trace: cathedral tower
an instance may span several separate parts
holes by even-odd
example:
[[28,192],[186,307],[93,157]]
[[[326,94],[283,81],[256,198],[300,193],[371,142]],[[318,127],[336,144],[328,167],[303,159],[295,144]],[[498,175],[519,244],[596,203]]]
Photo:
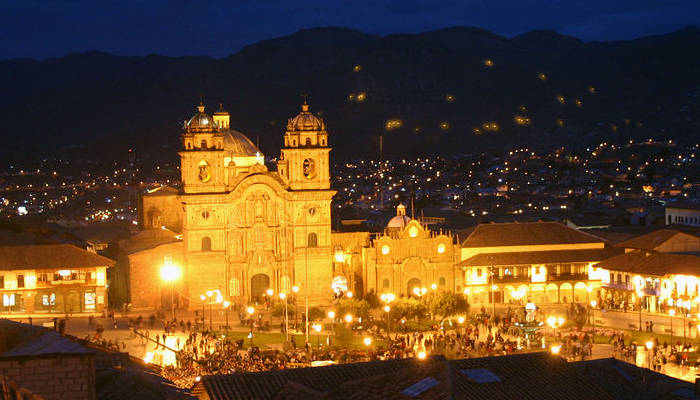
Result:
[[278,164],[278,172],[289,184],[291,190],[299,190],[330,189],[329,166],[329,154],[331,149],[328,145],[328,134],[324,121],[312,114],[309,110],[309,106],[305,101],[302,107],[302,111],[296,117],[289,119],[284,139],[284,147],[281,151],[281,158]]
[[197,107],[197,113],[184,124],[182,137],[183,147],[179,153],[181,160],[181,176],[185,193],[210,193],[221,192],[225,191],[224,162],[224,131],[219,125],[223,123],[228,124],[228,118],[217,114],[217,121],[205,112],[205,106],[201,103]]

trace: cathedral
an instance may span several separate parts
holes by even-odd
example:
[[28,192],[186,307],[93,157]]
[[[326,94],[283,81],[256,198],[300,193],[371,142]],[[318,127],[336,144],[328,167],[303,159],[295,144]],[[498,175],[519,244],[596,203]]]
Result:
[[[234,301],[260,300],[270,288],[276,293],[290,293],[293,285],[298,287],[299,295],[308,297],[311,304],[325,302],[332,296],[331,200],[335,192],[330,189],[328,133],[324,121],[311,113],[305,101],[298,115],[288,121],[276,172],[266,169],[263,153],[242,133],[230,128],[230,114],[221,109],[209,115],[203,104],[198,105],[196,113],[183,125],[180,165],[182,186],[180,190],[167,189],[145,194],[141,201],[141,217],[144,227],[170,229],[181,233],[182,251],[176,258],[181,262],[182,278],[177,285],[179,308],[196,307],[202,294],[215,292],[219,298]],[[131,299],[137,303],[139,294],[131,292]],[[132,274],[132,286],[137,278]]]

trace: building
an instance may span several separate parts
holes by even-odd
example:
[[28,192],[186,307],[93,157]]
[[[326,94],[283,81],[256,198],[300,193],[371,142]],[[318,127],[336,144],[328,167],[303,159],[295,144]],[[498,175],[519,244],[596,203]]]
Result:
[[202,399],[210,400],[229,399],[405,399],[612,399],[632,400],[642,396],[646,399],[681,399],[696,398],[693,384],[613,359],[606,359],[568,363],[561,358],[540,352],[494,357],[448,360],[441,356],[431,357],[425,360],[403,359],[262,372],[203,376],[192,392]]
[[[288,120],[282,151],[275,171],[269,171],[258,148],[243,134],[230,128],[230,115],[222,109],[209,116],[201,103],[195,114],[183,126],[180,165],[182,186],[179,190],[163,189],[143,195],[142,227],[162,227],[177,229],[181,223],[182,241],[182,307],[196,307],[201,303],[200,295],[216,293],[216,299],[239,302],[260,301],[268,289],[289,293],[293,285],[300,286],[300,295],[307,297],[312,304],[326,302],[332,297],[331,282],[333,278],[333,251],[331,243],[331,201],[334,191],[330,189],[328,132],[324,121],[311,113],[308,104],[304,103],[299,114]],[[140,280],[153,281],[153,268],[132,268],[129,273],[132,287]],[[148,260],[143,262],[157,268],[167,262],[155,251]]]
[[397,205],[397,215],[390,219],[383,233],[374,237],[370,244],[363,249],[363,274],[364,290],[368,291],[393,293],[398,296],[404,295],[413,296],[416,288],[436,289],[454,291],[457,284],[454,267],[459,254],[452,234],[432,231],[415,219],[409,218],[406,214],[406,206]]
[[69,400],[78,399],[118,400],[143,399],[194,399],[188,391],[176,388],[172,383],[164,379],[150,366],[124,353],[106,349],[94,344],[69,336],[63,336],[52,330],[8,320],[0,320],[0,398],[5,399]]
[[681,201],[667,204],[665,208],[665,217],[666,225],[683,225],[696,227],[700,227],[700,203],[685,201]]
[[637,236],[615,244],[615,247],[624,248],[626,252],[641,250],[653,251],[667,253],[685,253],[700,252],[700,237],[692,234],[670,229],[661,229],[649,233]]
[[623,250],[609,247],[602,239],[555,222],[537,222],[517,223],[502,223],[480,224],[461,242],[459,267],[460,271],[459,281],[456,286],[468,295],[469,301],[473,303],[507,303],[525,301],[532,301],[536,303],[552,303],[587,302],[595,297],[600,284],[600,269],[595,264]]
[[1,313],[21,313],[25,314],[44,313],[55,313],[102,312],[107,303],[107,269],[115,264],[112,260],[69,244],[0,246],[0,294],[2,298]]

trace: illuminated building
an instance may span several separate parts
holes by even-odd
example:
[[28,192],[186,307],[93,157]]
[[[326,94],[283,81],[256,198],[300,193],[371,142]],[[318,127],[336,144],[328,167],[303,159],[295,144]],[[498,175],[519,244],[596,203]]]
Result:
[[637,304],[641,301],[643,308],[652,312],[674,307],[682,307],[688,310],[698,311],[700,275],[700,257],[696,256],[700,249],[700,238],[692,234],[666,229],[662,229],[615,244],[626,252],[605,260],[599,265],[603,268],[603,294],[605,299],[613,300],[619,303],[624,300],[628,304]]
[[11,313],[57,313],[102,312],[107,304],[106,279],[107,268],[114,265],[114,261],[69,244],[53,244],[49,245],[0,246],[0,314]]
[[[334,191],[330,190],[328,133],[324,121],[311,113],[308,104],[304,103],[300,114],[288,120],[282,151],[275,171],[268,171],[263,154],[245,135],[230,128],[230,115],[222,109],[211,115],[205,113],[205,105],[199,104],[196,114],[184,124],[180,152],[182,189],[175,193],[171,188],[143,195],[141,217],[142,226],[153,228],[159,225],[177,230],[181,220],[183,274],[181,292],[188,301],[179,307],[197,308],[201,293],[218,289],[224,300],[243,302],[261,300],[268,289],[288,293],[293,285],[301,286],[301,295],[308,295],[311,303],[320,303],[330,299],[333,268],[332,257],[330,204]],[[140,279],[155,279],[154,271],[141,273],[132,267],[131,284]],[[159,266],[164,263],[159,254],[153,253],[151,264]]]
[[369,246],[363,248],[363,277],[365,291],[373,290],[377,293],[388,292],[400,295],[413,295],[415,288],[434,288],[438,290],[455,291],[455,261],[458,254],[452,235],[432,231],[418,221],[407,216],[405,206],[399,204],[396,215],[389,221],[383,234],[376,236]]
[[607,247],[602,239],[555,222],[534,222],[530,223],[495,223],[478,225],[461,243],[461,260],[458,265],[461,271],[457,288],[469,293],[469,300],[474,303],[508,303],[514,301],[531,301],[537,303],[552,303],[585,302],[592,296],[596,296],[601,280],[601,269],[595,264],[623,250]]
[[693,226],[697,227],[700,226],[700,203],[684,202],[668,203],[665,208],[665,215],[666,225],[680,225]]

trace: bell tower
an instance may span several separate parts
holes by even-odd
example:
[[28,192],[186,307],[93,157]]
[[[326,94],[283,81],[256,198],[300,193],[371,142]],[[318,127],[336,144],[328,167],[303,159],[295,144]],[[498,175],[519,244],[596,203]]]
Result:
[[224,116],[217,115],[217,121],[205,112],[205,107],[201,102],[197,107],[197,113],[183,124],[182,149],[179,153],[181,161],[181,176],[185,193],[210,193],[221,192],[225,191],[224,172],[224,137],[223,130],[220,125],[228,122]]
[[315,116],[309,111],[309,106],[305,100],[301,108],[301,112],[295,117],[288,120],[284,141],[284,147],[281,151],[281,157],[278,163],[278,171],[281,177],[287,181],[292,190],[317,190],[330,188],[329,163],[329,154],[331,150],[328,144],[328,135],[325,123],[322,119]]

